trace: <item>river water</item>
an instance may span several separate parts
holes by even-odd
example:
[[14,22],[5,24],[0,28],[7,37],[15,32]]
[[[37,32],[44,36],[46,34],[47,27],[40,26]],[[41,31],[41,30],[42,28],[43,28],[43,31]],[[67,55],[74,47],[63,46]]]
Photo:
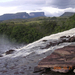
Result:
[[[54,46],[52,46],[46,49],[43,49],[43,47],[44,47],[50,42],[57,40],[59,40],[59,37],[67,35],[65,36],[70,36],[68,35],[72,36],[75,35],[75,28],[64,32],[63,32],[56,34],[52,34],[54,35],[47,36],[39,40],[34,42],[27,45],[20,45],[13,43],[9,42],[7,39],[1,38],[0,41],[0,54],[4,55],[2,56],[4,57],[0,57],[0,75],[41,75],[38,73],[33,73],[34,69],[34,67],[38,65],[39,61],[40,61],[44,58],[49,55],[56,49],[61,48],[68,45],[72,44],[74,43],[64,43]],[[5,55],[6,50],[7,51],[11,49],[13,49],[16,51],[12,54]],[[43,42],[43,40],[47,40],[47,42]]]

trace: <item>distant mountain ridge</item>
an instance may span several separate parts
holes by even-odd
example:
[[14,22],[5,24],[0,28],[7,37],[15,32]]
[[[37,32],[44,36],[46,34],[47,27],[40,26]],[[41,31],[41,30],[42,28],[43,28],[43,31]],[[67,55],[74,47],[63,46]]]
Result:
[[45,16],[44,13],[45,12],[32,12],[28,14],[29,13],[23,12],[19,12],[21,13],[11,14],[5,14],[0,16],[0,20],[4,20],[15,19],[23,19],[32,18],[36,17]]
[[75,12],[66,12],[59,17],[69,17],[75,14]]
[[45,12],[31,12],[29,15],[32,17],[36,17],[45,16],[44,13]]

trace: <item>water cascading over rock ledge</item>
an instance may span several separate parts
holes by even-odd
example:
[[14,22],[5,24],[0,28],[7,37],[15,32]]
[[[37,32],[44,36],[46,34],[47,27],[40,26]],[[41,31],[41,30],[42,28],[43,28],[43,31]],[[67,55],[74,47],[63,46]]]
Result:
[[[60,49],[59,51],[60,47],[62,49],[64,47],[69,47],[68,45],[72,45],[70,46],[72,48],[75,43],[75,42],[74,40],[69,42],[68,39],[73,37],[74,35],[75,37],[75,28],[59,33],[50,35],[51,36],[47,36],[39,40],[29,44],[23,47],[16,49],[10,49],[12,50],[16,50],[11,52],[10,50],[6,50],[9,51],[7,55],[3,55],[3,57],[0,57],[0,75],[40,75],[40,73],[33,73],[34,71],[34,69],[41,61],[42,60],[48,56],[53,52],[57,50],[58,53],[56,53],[56,57],[57,55],[60,59],[61,60],[57,59],[61,62],[62,61],[64,61],[67,63],[69,62],[67,62],[68,60],[70,62],[73,62],[68,59],[67,60],[67,61],[66,61],[66,59],[65,60],[63,56],[62,56],[63,54],[60,55]],[[66,54],[66,53],[70,54],[70,52],[73,53],[74,51],[74,50],[72,51],[70,50],[65,52],[65,51],[64,49],[65,56]],[[73,58],[72,60],[73,60],[75,59],[73,57],[69,56],[66,56],[66,58],[72,58]],[[56,60],[52,59],[50,59],[54,61]],[[62,36],[66,36],[67,37],[62,37]],[[72,66],[75,64],[71,64]],[[62,66],[60,65],[60,67],[64,67]],[[40,69],[42,70],[45,68]],[[64,40],[64,41],[61,40],[65,39]],[[55,54],[52,55],[55,56]],[[61,56],[62,58],[59,57]],[[54,63],[56,62],[51,62]],[[65,40],[66,38],[66,42]],[[51,69],[53,69],[52,67]],[[58,64],[58,61],[57,62]]]

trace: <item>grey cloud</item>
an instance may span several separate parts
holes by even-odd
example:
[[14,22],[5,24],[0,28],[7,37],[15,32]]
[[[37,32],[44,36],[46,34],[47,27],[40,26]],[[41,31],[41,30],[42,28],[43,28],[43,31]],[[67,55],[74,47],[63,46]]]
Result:
[[33,5],[44,5],[45,4],[45,0],[33,0],[35,1],[31,0],[12,0],[14,1],[6,2],[2,2],[1,1],[0,6],[4,7],[7,6],[5,7],[14,6],[24,6],[22,5],[26,6],[24,5],[30,5],[28,6]]
[[[66,8],[71,8],[72,10],[69,10],[72,11],[75,8],[75,0],[12,0],[12,1],[8,1],[8,2],[0,2],[0,7],[4,7],[5,9],[6,7],[9,8],[9,7],[14,7],[14,9],[11,10],[14,12],[14,11],[17,12],[17,11],[34,11],[35,10],[36,11],[36,10],[43,11],[46,13],[46,15],[54,15],[55,14],[56,15],[58,16],[60,13],[63,13],[64,11],[68,11],[68,10],[64,10],[64,9],[66,9]],[[53,13],[50,13],[50,9],[47,9],[45,7],[47,7],[49,8],[52,7],[52,8],[57,8],[57,9],[60,9],[60,10],[63,9],[63,11],[61,12],[58,11],[58,13],[56,13],[54,12],[54,14]],[[45,10],[42,9],[45,9]],[[73,8],[73,9],[72,9]],[[40,9],[40,10],[39,9]],[[9,10],[8,11],[9,11]],[[75,11],[75,10],[74,11]],[[49,11],[49,12],[48,12]]]
[[15,7],[14,11],[17,11],[15,10],[19,11],[32,10],[37,10],[42,8],[45,4],[46,3],[45,0],[33,0],[35,1],[31,0],[12,0],[14,1],[6,2],[1,2],[0,5],[2,7]]
[[62,9],[71,7],[74,8],[75,6],[75,0],[49,0],[51,1],[47,0],[48,1],[47,4],[49,6],[56,7],[57,8],[61,8],[59,9],[63,8]]
[[35,5],[41,8],[41,7],[45,7],[48,6],[58,8],[62,8],[62,9],[70,7],[74,8],[75,6],[75,0],[12,0],[14,1],[6,2],[1,2],[0,5],[1,7],[5,7],[18,6],[27,6],[32,8],[33,4],[35,9]]

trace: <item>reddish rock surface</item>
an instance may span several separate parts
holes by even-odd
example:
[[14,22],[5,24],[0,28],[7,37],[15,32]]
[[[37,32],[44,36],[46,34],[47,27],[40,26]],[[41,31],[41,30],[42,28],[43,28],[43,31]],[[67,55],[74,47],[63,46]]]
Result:
[[49,56],[48,56],[39,62],[38,67],[41,68],[49,68],[53,71],[58,72],[66,73],[75,68],[75,45],[70,45],[56,50]]

